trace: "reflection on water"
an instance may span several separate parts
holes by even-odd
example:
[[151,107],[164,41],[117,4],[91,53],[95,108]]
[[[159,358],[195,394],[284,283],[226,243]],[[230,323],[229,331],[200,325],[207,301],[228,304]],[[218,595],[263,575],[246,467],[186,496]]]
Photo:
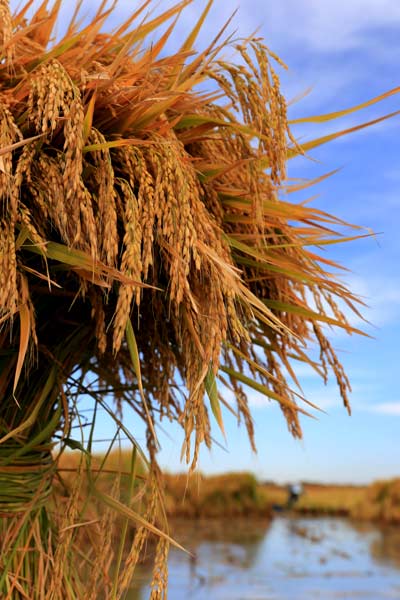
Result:
[[[175,538],[193,553],[192,557],[171,549],[169,565],[169,600],[289,600],[400,599],[400,528],[387,527],[382,529],[370,524],[353,524],[346,520],[334,518],[294,518],[278,517],[270,523],[256,520],[233,519],[222,521],[196,522],[176,522],[174,528]],[[134,586],[126,600],[146,600],[149,594],[148,586],[152,574],[143,567],[136,575]]]
[[380,535],[371,543],[371,553],[375,560],[382,564],[390,564],[400,570],[400,527],[386,527],[380,531]]

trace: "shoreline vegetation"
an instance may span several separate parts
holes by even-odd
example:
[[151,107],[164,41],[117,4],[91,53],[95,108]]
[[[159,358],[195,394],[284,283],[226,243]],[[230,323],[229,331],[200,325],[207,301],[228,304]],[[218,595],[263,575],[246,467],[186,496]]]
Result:
[[[285,513],[314,516],[344,516],[355,520],[372,521],[387,524],[400,524],[400,478],[378,481],[366,485],[328,484],[302,481],[303,493],[291,509],[287,511],[288,493],[288,486],[269,481],[259,481],[251,472],[232,472],[209,476],[197,472],[190,475],[183,473],[164,473],[162,477],[164,496],[164,506],[167,516],[172,519],[205,519],[227,517],[247,517],[272,519],[275,514]],[[119,480],[120,494],[124,499],[128,478],[123,475],[127,470],[128,456],[122,451],[110,453],[105,461],[101,454],[95,457],[90,466],[96,471],[96,465],[103,464],[103,472],[101,476],[101,486],[107,493],[114,487],[116,478]],[[67,452],[60,457],[59,468],[65,484],[69,478],[73,479],[78,457],[77,453]],[[145,471],[137,474],[146,479]],[[138,502],[144,502],[142,494]]]
[[[199,474],[189,478],[184,474],[168,474],[164,476],[167,514],[171,517],[187,517],[191,518],[233,516],[267,516],[272,518],[275,513],[287,512],[288,487],[271,482],[260,482],[250,473],[228,473],[209,477]],[[400,478],[386,481],[377,481],[368,485],[328,484],[309,482],[303,482],[303,494],[288,512],[298,514],[314,516],[342,516],[357,520],[377,521],[381,523],[400,524]]]

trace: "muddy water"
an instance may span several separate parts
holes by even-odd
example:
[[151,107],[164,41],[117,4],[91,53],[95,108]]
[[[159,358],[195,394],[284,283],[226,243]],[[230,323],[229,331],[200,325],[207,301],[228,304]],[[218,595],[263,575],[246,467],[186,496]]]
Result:
[[[369,524],[353,524],[347,520],[332,518],[300,518],[279,517],[269,523],[261,521],[232,519],[221,522],[176,522],[174,529],[175,538],[193,553],[192,559],[176,550],[171,551],[169,563],[169,600],[315,600],[369,599],[374,600],[394,599],[400,600],[400,528],[386,527],[382,528]],[[135,584],[126,600],[143,600],[148,598],[151,573],[143,567],[135,576]]]

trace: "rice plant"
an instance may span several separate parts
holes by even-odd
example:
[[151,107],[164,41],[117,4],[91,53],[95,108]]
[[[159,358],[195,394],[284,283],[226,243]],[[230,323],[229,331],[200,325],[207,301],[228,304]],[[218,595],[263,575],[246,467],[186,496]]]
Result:
[[[178,422],[184,433],[182,455],[194,471],[201,445],[212,446],[211,422],[223,429],[223,411],[230,410],[247,429],[251,446],[256,447],[246,391],[255,390],[280,405],[291,434],[301,437],[299,414],[311,409],[295,386],[297,361],[309,364],[325,381],[331,371],[348,411],[350,383],[325,333],[324,324],[354,333],[342,310],[344,306],[358,314],[357,297],[332,274],[337,265],[319,253],[321,247],[357,236],[359,231],[343,237],[341,220],[310,206],[281,198],[280,191],[297,189],[286,180],[287,161],[346,131],[301,145],[292,137],[277,72],[285,67],[260,39],[236,40],[223,30],[204,51],[194,52],[194,43],[212,2],[176,53],[165,51],[178,15],[191,0],[183,0],[161,14],[147,16],[150,0],[138,4],[129,19],[110,32],[106,22],[114,8],[103,1],[90,21],[80,21],[80,1],[61,37],[54,36],[62,1],[44,2],[33,11],[33,0],[27,0],[12,15],[8,0],[0,0],[0,577],[1,599],[122,598],[150,536],[158,536],[151,598],[166,598],[168,546],[172,543],[164,517],[157,454],[157,425],[161,420]],[[117,481],[110,491],[100,484],[106,461],[96,470],[91,462],[95,413],[88,434],[77,440],[70,429],[81,417],[77,400],[85,394],[114,418],[117,430],[131,439],[132,455],[127,471],[129,495],[121,500]],[[121,416],[128,405],[147,426],[147,448],[140,448]],[[76,449],[81,456],[73,476],[59,468],[59,457],[67,447]],[[112,536],[114,513],[123,521],[116,544]],[[315,360],[312,343],[320,349],[320,361]],[[115,401],[112,410],[104,399],[111,394]],[[342,116],[345,112],[324,116],[325,121]],[[235,404],[226,401],[226,391],[235,398]],[[133,540],[128,524],[136,526]]]

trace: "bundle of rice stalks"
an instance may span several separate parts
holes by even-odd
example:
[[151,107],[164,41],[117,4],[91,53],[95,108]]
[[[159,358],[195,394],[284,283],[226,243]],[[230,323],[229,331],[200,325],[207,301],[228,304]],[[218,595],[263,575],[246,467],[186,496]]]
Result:
[[[288,159],[329,139],[323,138],[300,147],[291,136],[277,72],[282,65],[259,38],[235,43],[223,33],[202,53],[193,52],[194,41],[212,3],[175,54],[164,52],[177,16],[190,0],[184,0],[159,16],[143,19],[151,0],[142,3],[126,22],[107,34],[104,26],[113,9],[104,1],[89,23],[79,24],[80,1],[61,39],[53,35],[62,0],[46,1],[32,14],[32,0],[12,14],[7,0],[0,0],[0,392],[2,400],[0,408],[0,597],[5,598],[118,598],[125,591],[149,533],[160,535],[152,587],[152,598],[165,597],[168,534],[161,532],[155,422],[163,418],[180,423],[184,432],[183,454],[193,470],[201,444],[211,445],[210,411],[222,429],[222,404],[244,422],[254,447],[253,425],[246,398],[248,387],[279,403],[293,436],[301,436],[299,395],[288,386],[287,373],[297,382],[293,360],[308,363],[325,379],[332,370],[347,408],[350,384],[322,327],[324,323],[353,332],[338,303],[357,311],[353,294],[330,274],[334,264],[310,248],[341,241],[339,220],[312,207],[279,199]],[[94,427],[82,443],[70,438],[71,424],[80,418],[76,399],[85,394],[109,411],[134,446],[130,474],[132,499],[145,498],[143,513],[134,511],[129,499],[120,503],[117,490],[108,495],[98,488],[90,463]],[[53,449],[56,442],[59,453],[69,446],[82,450],[81,464],[63,500],[55,502],[52,492],[55,477],[63,481]],[[147,425],[147,454],[139,460],[148,470],[146,481],[136,475],[137,454],[142,451],[119,416],[128,404]],[[138,526],[132,545],[125,527],[114,559],[109,523],[113,509]],[[87,517],[91,501],[82,491],[82,473],[86,468],[90,476],[90,495],[108,506],[100,522]],[[157,41],[146,47],[145,38],[172,19]],[[233,43],[238,61],[226,62],[220,52]],[[312,341],[320,347],[319,364],[307,353]],[[224,386],[236,399],[236,407],[224,400]],[[105,405],[105,394],[113,394],[115,410]],[[83,529],[88,543],[83,549],[78,543]]]

